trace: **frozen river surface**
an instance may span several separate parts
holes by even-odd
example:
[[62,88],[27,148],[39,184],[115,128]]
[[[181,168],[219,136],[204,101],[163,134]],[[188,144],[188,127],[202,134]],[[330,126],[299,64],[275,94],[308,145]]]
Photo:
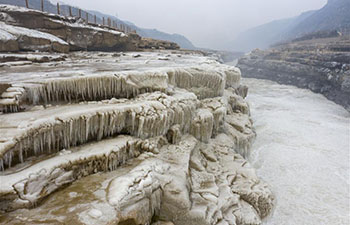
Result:
[[270,81],[251,79],[245,79],[244,83],[249,86],[249,92],[248,101],[251,106],[251,111],[258,135],[256,140],[250,160],[257,169],[258,175],[270,185],[276,196],[276,207],[273,215],[264,222],[269,225],[318,225],[322,224],[343,225],[350,224],[349,169],[350,133],[350,115],[346,110],[323,97],[309,91],[290,86],[280,85]]

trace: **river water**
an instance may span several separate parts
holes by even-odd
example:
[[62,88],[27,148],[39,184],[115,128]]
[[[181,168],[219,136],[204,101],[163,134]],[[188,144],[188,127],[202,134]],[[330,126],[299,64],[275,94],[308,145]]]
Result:
[[268,225],[318,225],[322,224],[343,225],[350,225],[349,169],[350,133],[350,114],[343,108],[320,95],[309,91],[290,86],[280,85],[270,81],[251,79],[246,79],[242,82],[249,86],[249,95],[247,99],[251,106],[251,111],[258,135],[249,160],[257,170],[258,175],[270,185],[276,197],[276,205],[273,215],[263,222]]

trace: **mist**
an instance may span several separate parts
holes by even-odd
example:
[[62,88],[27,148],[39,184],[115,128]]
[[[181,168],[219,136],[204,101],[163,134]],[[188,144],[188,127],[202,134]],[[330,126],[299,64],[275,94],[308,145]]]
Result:
[[113,15],[117,15],[121,19],[130,21],[141,27],[158,29],[165,32],[182,34],[191,40],[193,44],[199,47],[218,49],[224,49],[225,44],[228,40],[232,40],[240,33],[252,27],[259,25],[278,19],[296,16],[305,11],[318,9],[325,5],[328,0],[286,0],[282,1],[278,0],[250,0],[246,1],[240,0],[222,0],[218,1],[208,0],[170,0],[166,1],[160,0],[150,0],[146,1],[134,0],[121,0],[117,1],[105,0],[94,1],[78,0],[66,0],[62,2],[91,10],[96,10]]

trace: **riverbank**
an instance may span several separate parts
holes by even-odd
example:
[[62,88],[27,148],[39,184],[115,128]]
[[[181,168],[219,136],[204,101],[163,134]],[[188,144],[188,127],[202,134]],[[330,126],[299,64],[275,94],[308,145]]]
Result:
[[243,57],[239,59],[237,66],[241,69],[243,77],[265,79],[275,81],[281,84],[293,85],[302,88],[308,89],[316,93],[320,93],[330,100],[341,105],[350,111],[350,36],[345,35],[333,38],[315,39],[299,41],[278,45],[266,50],[255,50]]

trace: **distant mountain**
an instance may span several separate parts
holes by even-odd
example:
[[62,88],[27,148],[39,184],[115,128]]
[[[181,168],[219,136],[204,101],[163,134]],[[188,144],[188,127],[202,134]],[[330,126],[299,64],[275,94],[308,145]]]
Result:
[[[170,34],[163,32],[160,31],[156,29],[151,29],[141,28],[137,26],[133,23],[128,21],[123,21],[114,16],[109,15],[96,11],[89,11],[90,13],[95,15],[101,18],[104,17],[108,17],[114,20],[129,26],[130,27],[135,30],[139,35],[143,37],[152,38],[160,40],[169,41],[177,43],[181,48],[193,50],[197,49],[185,36],[178,34]],[[4,0],[0,0],[0,2],[2,1]]]
[[236,39],[228,43],[227,46],[228,49],[233,49],[236,51],[240,51],[247,52],[255,48],[265,49],[272,43],[278,42],[282,39],[281,35],[286,31],[289,26],[293,22],[295,18],[291,18],[289,19],[279,20],[268,23],[248,30],[238,35]]
[[337,30],[348,34],[350,30],[350,0],[328,0],[328,3],[322,8],[320,10],[310,11],[303,13],[299,16],[291,18],[274,21],[248,30],[242,33],[234,40],[228,43],[226,48],[246,52],[256,48],[265,49],[276,43],[293,39],[298,38],[309,33],[320,31],[324,31]]
[[[192,49],[197,49],[187,38],[179,34],[170,34],[153,29],[147,29],[141,28],[130,22],[121,20],[114,16],[109,15],[96,11],[88,10],[89,15],[89,19],[92,23],[94,17],[91,15],[96,15],[98,23],[102,23],[102,17],[108,18],[108,17],[120,24],[128,25],[131,28],[137,31],[140,36],[145,37],[174,42],[178,44],[181,48],[194,50]],[[57,13],[57,7],[48,0],[44,0],[44,11],[52,13]],[[25,7],[25,0],[0,0],[0,4],[4,4],[15,5]],[[29,0],[29,8],[40,10],[41,8],[41,0]],[[68,15],[69,5],[62,4],[60,6],[62,15]],[[78,8],[72,6],[72,15],[78,15]],[[85,12],[84,10],[81,17],[85,18]]]
[[328,3],[324,7],[310,15],[310,16],[303,20],[295,26],[290,29],[287,34],[287,39],[297,38],[309,33],[321,31],[336,30],[346,33],[350,33],[350,0],[328,0]]

